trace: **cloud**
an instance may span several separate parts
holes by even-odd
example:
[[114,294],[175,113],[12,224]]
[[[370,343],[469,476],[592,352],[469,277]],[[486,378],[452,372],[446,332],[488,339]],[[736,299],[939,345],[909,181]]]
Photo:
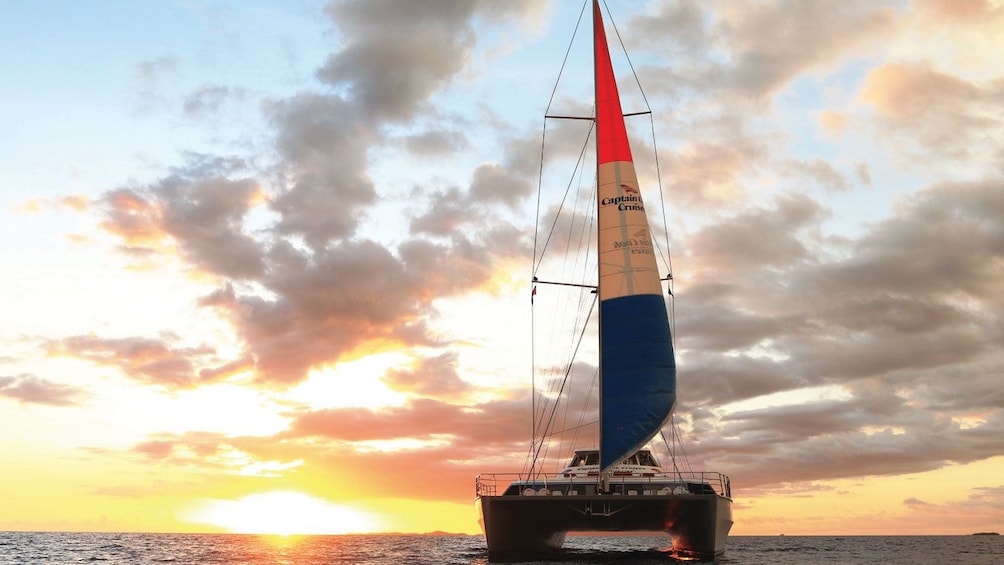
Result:
[[418,156],[437,157],[448,155],[457,150],[466,148],[470,145],[467,137],[463,132],[443,129],[436,129],[406,136],[402,140],[407,150]]
[[181,62],[177,57],[169,56],[163,56],[153,59],[143,60],[135,65],[134,74],[138,89],[139,103],[139,110],[145,112],[164,102],[162,91],[164,83],[171,78],[176,78],[181,67]]
[[699,3],[691,0],[683,0],[674,2],[666,2],[659,4],[657,13],[635,16],[625,24],[632,32],[627,35],[630,45],[647,45],[667,43],[679,51],[694,54],[706,49],[713,41],[705,15]]
[[49,210],[70,209],[77,212],[84,212],[90,205],[90,198],[85,195],[68,195],[55,198],[33,198],[23,203],[17,207],[17,211],[28,213],[38,213],[44,210]]
[[700,259],[702,266],[709,269],[741,270],[776,267],[786,267],[809,258],[809,248],[800,235],[804,228],[815,226],[827,214],[816,201],[802,195],[790,195],[778,198],[774,209],[754,208],[727,220],[707,226],[694,235],[689,252]]
[[293,182],[287,189],[281,187],[271,206],[281,217],[275,228],[282,235],[299,235],[315,249],[323,248],[330,240],[351,237],[363,216],[363,209],[375,201],[376,193],[366,171],[367,163],[366,152],[372,133],[352,103],[338,96],[317,94],[303,94],[272,104],[269,111],[277,130],[277,144]]
[[85,389],[57,383],[29,374],[22,374],[15,376],[0,376],[0,398],[9,398],[23,404],[33,404],[55,406],[78,406],[90,395]]
[[179,60],[173,57],[164,56],[156,59],[152,59],[139,62],[136,66],[137,75],[143,80],[148,81],[157,81],[161,75],[175,73],[179,65]]
[[[680,373],[681,417],[691,419],[701,462],[731,471],[733,478],[751,487],[779,481],[815,481],[846,477],[917,472],[991,457],[1004,447],[992,435],[1004,414],[999,394],[994,393],[1004,362],[996,345],[1004,335],[1001,328],[1004,233],[997,218],[1004,212],[1003,188],[995,178],[971,182],[933,184],[900,201],[893,216],[872,225],[853,241],[810,237],[826,215],[809,198],[778,199],[776,210],[755,209],[707,226],[693,236],[688,255],[705,268],[679,292],[676,309],[681,349]],[[741,412],[723,412],[715,407],[786,391],[790,393],[820,385],[837,387],[851,396],[840,400],[814,399],[805,392],[801,402]]]
[[[760,410],[755,413],[739,415],[724,424],[732,439],[701,441],[700,448],[706,464],[723,469],[727,468],[734,481],[739,481],[751,488],[783,482],[815,481],[851,477],[905,474],[937,469],[951,463],[964,463],[994,457],[1002,447],[1000,442],[982,436],[992,423],[975,430],[962,429],[945,418],[902,409],[896,404],[882,407],[880,412],[854,401],[841,402],[807,403],[800,406]],[[906,427],[898,432],[889,422],[897,421]]]
[[830,109],[825,109],[818,114],[817,121],[821,130],[829,136],[838,137],[842,134],[846,126],[847,120],[846,116],[836,110]]
[[294,437],[318,436],[345,441],[397,440],[410,438],[422,439],[437,435],[453,436],[452,448],[469,447],[473,445],[510,444],[524,439],[522,432],[514,432],[527,417],[525,413],[526,407],[515,401],[497,401],[469,408],[428,399],[415,399],[405,407],[376,410],[361,408],[328,409],[297,415],[287,435]]
[[662,161],[666,163],[668,188],[678,206],[697,206],[703,208],[717,208],[731,201],[739,200],[749,193],[742,178],[754,171],[757,164],[765,155],[765,146],[735,130],[724,134],[728,141],[703,141],[689,144],[672,152]]
[[842,3],[839,7],[823,4],[781,0],[754,5],[740,4],[728,6],[717,23],[715,35],[723,37],[725,44],[729,46],[734,62],[727,79],[732,87],[755,97],[772,94],[802,73],[836,63],[849,51],[890,31],[894,22],[893,13],[880,3],[856,1]]
[[979,144],[986,145],[988,131],[993,131],[999,121],[995,113],[1004,98],[1004,81],[997,80],[985,83],[975,83],[918,63],[889,63],[871,70],[866,76],[858,93],[859,100],[874,109],[879,121],[879,125],[894,142],[907,144],[916,152],[934,150],[965,158],[974,155],[981,155]]
[[472,390],[472,386],[462,380],[457,372],[457,363],[458,355],[454,352],[447,352],[435,357],[421,359],[414,368],[407,370],[391,370],[384,376],[383,381],[393,390],[412,393],[417,396],[443,399],[460,398]]
[[346,88],[349,98],[359,101],[359,110],[370,119],[382,121],[400,121],[409,119],[431,95],[464,69],[475,43],[472,20],[479,16],[491,19],[519,16],[530,11],[532,3],[526,0],[496,4],[489,2],[456,2],[433,0],[403,4],[389,0],[352,0],[327,4],[325,11],[344,37],[344,48],[330,57],[316,74],[324,82]]
[[[213,363],[218,361],[213,348],[204,345],[195,347],[174,347],[173,342],[177,341],[177,337],[167,336],[160,339],[132,337],[126,338],[104,338],[93,335],[79,335],[56,340],[48,340],[45,345],[48,355],[69,356],[87,360],[101,366],[117,368],[127,378],[143,383],[171,388],[184,388],[207,382],[220,373],[211,368]],[[207,367],[206,379],[199,378],[198,367]]]
[[184,114],[191,118],[203,118],[217,114],[224,104],[230,100],[241,101],[247,96],[243,89],[226,85],[206,84],[188,95],[181,106]]

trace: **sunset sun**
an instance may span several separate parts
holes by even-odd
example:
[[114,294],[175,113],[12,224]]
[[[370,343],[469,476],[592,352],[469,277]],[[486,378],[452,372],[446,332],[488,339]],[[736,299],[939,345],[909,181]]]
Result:
[[236,500],[215,500],[208,502],[193,514],[192,521],[221,527],[233,533],[288,535],[307,534],[315,535],[357,533],[366,533],[380,530],[379,520],[367,513],[348,506],[336,504],[298,492],[286,491],[275,491],[266,493],[252,494]]

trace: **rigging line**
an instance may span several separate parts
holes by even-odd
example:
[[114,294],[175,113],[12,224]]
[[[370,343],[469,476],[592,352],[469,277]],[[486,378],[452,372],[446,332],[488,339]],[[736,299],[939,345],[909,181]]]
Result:
[[[568,372],[577,355],[578,345],[575,338],[569,341],[569,349],[566,353],[554,356],[570,360],[565,370],[566,374],[565,378],[557,378],[558,372],[548,371],[550,386],[548,391],[549,395],[535,394],[535,398],[539,396],[541,404],[538,410],[534,413],[536,430],[541,430],[540,435],[541,446],[546,448],[543,458],[535,456],[534,460],[543,459],[546,463],[546,453],[550,448],[550,444],[543,443],[548,430],[554,426],[552,416],[552,422],[545,426],[544,419],[551,405],[547,398],[555,398],[554,407],[560,402],[562,391],[568,379]],[[552,329],[569,327],[574,328],[581,327],[583,332],[587,330],[588,318],[582,319],[582,312],[586,309],[587,301],[595,300],[593,293],[585,293],[580,290],[578,293],[564,293],[560,295],[565,299],[565,305],[558,310],[562,312],[575,313],[575,320],[567,324],[559,320]],[[562,348],[553,342],[548,344],[547,351],[557,351]],[[573,307],[572,303],[576,294],[579,302]],[[546,366],[557,368],[557,363],[546,363]],[[582,338],[576,338],[581,342]]]
[[[603,3],[607,11],[609,21],[614,30],[622,51],[644,102],[647,112],[637,112],[624,115],[648,114],[651,128],[656,172],[662,210],[662,218],[666,243],[665,260],[669,276],[673,274],[669,241],[667,216],[658,156],[658,149],[651,107],[632,60],[617,26],[606,0]],[[672,281],[669,286],[672,296]]]
[[[671,444],[669,440],[667,440],[664,429],[660,429],[660,435],[664,445],[670,457],[670,462],[672,466],[674,474],[678,480],[682,480],[676,461],[675,447],[675,443]],[[675,416],[671,416],[672,419]]]
[[545,116],[550,109],[552,104],[559,84],[570,55],[570,53],[579,29],[581,25],[588,1],[589,0],[584,0],[581,8],[580,13],[567,48],[566,49],[561,66],[550,96],[545,112]]
[[583,288],[594,289],[598,287],[594,284],[591,284],[565,283],[553,281],[534,280],[535,284],[546,285],[564,286],[571,287]]
[[616,22],[611,13],[606,0],[603,0],[603,4],[607,11],[608,19],[615,32],[622,51],[632,72],[632,73],[644,102],[647,110],[651,111],[651,106],[650,106],[632,62],[622,38],[617,27]]
[[581,429],[596,425],[599,423],[595,420],[588,422],[580,423],[572,427],[553,432],[543,437],[548,438],[569,432],[577,431]]
[[661,210],[665,241],[665,255],[663,259],[666,263],[667,270],[671,277],[673,271],[672,266],[669,233],[669,226],[667,217],[666,200],[663,188],[659,158],[657,138],[654,126],[654,119],[650,116],[650,123],[655,169],[657,177],[657,185],[660,197]]
[[[542,131],[541,151],[540,170],[538,180],[538,192],[537,213],[536,218],[539,218],[541,186],[543,177],[544,151],[544,139],[546,131],[547,119],[548,115],[566,66],[579,29],[585,12],[587,0],[584,0],[579,15],[556,78],[544,113],[545,115]],[[537,226],[535,221],[534,238],[534,261],[536,261],[537,239]],[[535,269],[531,272],[535,273]]]
[[610,13],[609,6],[603,1],[608,13],[610,23],[614,30],[621,48],[643,100],[647,111],[625,114],[625,116],[631,115],[648,114],[649,117],[656,174],[662,208],[663,223],[666,242],[666,260],[668,272],[672,275],[668,230],[665,202],[658,156],[658,148],[654,125],[654,120],[652,110],[639,77],[614,19]]
[[[579,153],[578,160],[567,183],[565,191],[558,209],[553,220],[546,239],[538,256],[536,252],[537,228],[535,225],[535,245],[533,274],[536,275],[543,261],[543,257],[557,228],[557,224],[559,220],[575,181],[576,175],[580,175],[583,168],[584,159],[587,151],[594,127],[594,125],[591,125]],[[543,140],[542,142],[542,152],[541,169],[538,184],[538,199],[537,218],[540,218],[540,205],[543,189],[542,185],[543,181]]]
[[574,449],[579,437],[579,430],[588,425],[596,424],[597,422],[584,423],[583,421],[586,415],[589,399],[591,398],[595,385],[598,380],[598,374],[599,372],[598,367],[590,380],[590,384],[583,398],[582,405],[580,410],[577,424],[572,430],[574,433],[572,439],[572,448]]
[[536,330],[536,309],[533,303],[533,296],[531,295],[531,372],[531,437],[530,444],[523,465],[523,470],[526,470],[526,466],[532,457],[533,449],[533,443],[536,437],[536,400],[535,396],[536,358],[536,342],[535,338]]
[[[544,400],[548,397],[541,392],[534,391],[536,398],[540,398],[542,402],[538,409],[534,411],[535,423],[535,429],[540,431],[550,403]],[[565,301],[564,306],[558,308],[558,312],[579,312],[582,307],[580,298],[579,307],[572,307],[573,293],[560,293],[559,297]],[[544,351],[552,352],[561,349],[555,341],[556,329],[566,327],[559,322],[552,324],[549,340]],[[551,397],[556,396],[556,392],[561,379],[555,378],[557,374],[550,369],[547,373],[549,386],[547,391]],[[561,359],[566,359],[573,355],[575,339],[569,341],[569,349],[567,354],[559,355]],[[548,367],[557,367],[557,364],[546,360],[544,365]],[[569,326],[573,328],[580,327],[577,321]],[[551,357],[558,357],[557,354]]]
[[[661,169],[659,162],[658,148],[654,125],[654,119],[651,113],[651,107],[632,61],[617,27],[616,22],[611,16],[610,21],[620,44],[626,60],[630,68],[646,107],[649,112],[653,149],[662,214],[662,220],[664,228],[665,243],[666,247],[664,260],[668,269],[669,277],[667,285],[669,291],[671,335],[672,345],[676,347],[675,299],[673,269],[669,236],[669,227],[666,210],[665,197],[662,184]],[[609,16],[610,10],[605,0],[603,1]]]
[[[536,353],[535,340],[536,318],[533,295],[537,288],[533,287],[531,293],[531,396],[531,428],[530,443],[524,464],[524,471],[527,462],[531,459],[534,447],[533,446],[536,436]],[[539,222],[542,190],[546,127],[546,120],[545,118],[542,130],[536,207],[534,219],[534,230],[533,253],[531,260],[531,278],[535,278],[537,249],[539,234]]]
[[539,234],[539,226],[540,210],[542,194],[543,172],[544,168],[546,136],[547,121],[545,118],[542,129],[540,152],[540,160],[538,176],[537,199],[534,220],[534,230],[533,253],[531,264],[531,275],[536,275],[537,253]]
[[[547,433],[553,422],[553,417],[566,383],[569,379],[574,362],[575,354],[567,366],[564,378],[556,399],[552,406],[548,422],[544,429],[542,435]],[[587,325],[583,323],[583,327],[581,332],[575,349],[577,354],[578,349],[581,345],[586,333]],[[540,447],[537,447],[537,451],[534,457],[531,465],[531,469],[536,468],[536,464],[540,453]],[[590,314],[594,310],[597,299],[595,297],[590,308]]]
[[680,436],[680,430],[675,420],[675,413],[672,423],[673,425],[671,430],[674,438],[674,445],[678,445],[685,471],[692,474],[693,473],[693,469],[686,454],[685,443]]

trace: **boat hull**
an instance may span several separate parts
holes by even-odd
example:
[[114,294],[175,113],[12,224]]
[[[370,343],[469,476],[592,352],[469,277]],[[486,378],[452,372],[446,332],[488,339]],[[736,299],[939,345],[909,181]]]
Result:
[[717,494],[674,494],[626,495],[609,494],[573,496],[527,496],[517,495],[481,496],[476,499],[480,524],[486,540],[490,556],[531,555],[559,551],[567,532],[664,532],[672,536],[673,549],[681,554],[702,558],[712,558],[724,554],[726,538],[732,525],[731,499]]

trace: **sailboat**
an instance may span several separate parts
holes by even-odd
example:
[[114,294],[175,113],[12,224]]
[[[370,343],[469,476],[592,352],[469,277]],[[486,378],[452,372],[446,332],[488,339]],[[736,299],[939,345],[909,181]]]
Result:
[[597,259],[595,294],[598,305],[599,400],[598,449],[576,449],[565,468],[549,475],[534,467],[524,473],[482,473],[476,477],[476,506],[490,556],[537,554],[559,550],[569,532],[666,532],[677,555],[712,559],[722,554],[732,522],[730,482],[728,476],[715,472],[682,471],[676,466],[665,472],[647,446],[670,421],[676,402],[676,363],[667,307],[646,211],[641,195],[598,0],[592,0],[593,29],[596,159],[595,235]]

